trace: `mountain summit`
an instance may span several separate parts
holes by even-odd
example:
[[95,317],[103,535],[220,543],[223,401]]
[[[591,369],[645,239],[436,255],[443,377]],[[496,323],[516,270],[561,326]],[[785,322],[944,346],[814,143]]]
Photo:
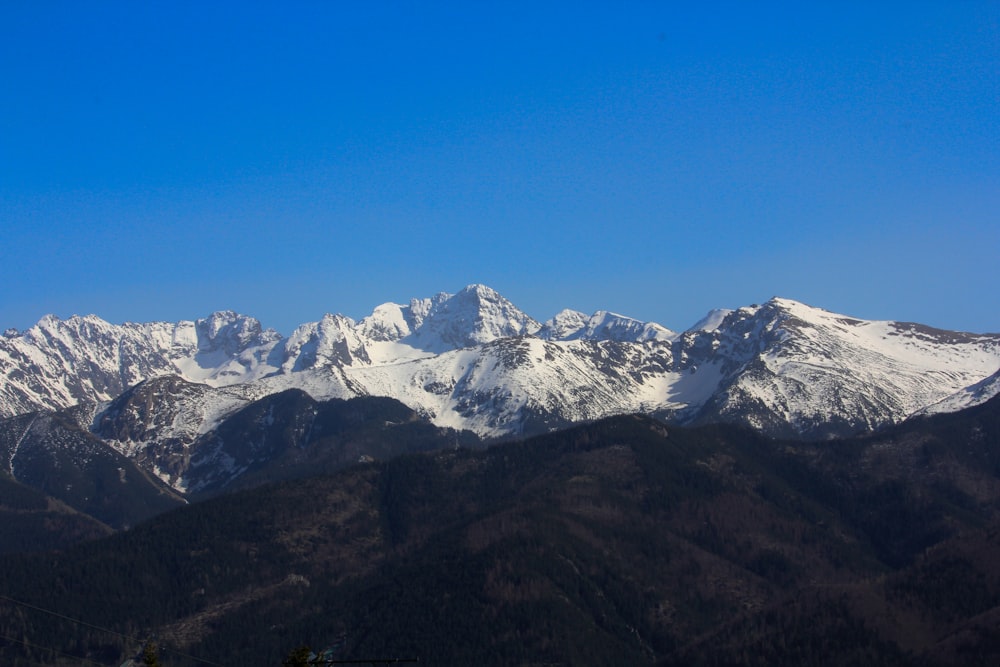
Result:
[[420,349],[437,352],[485,344],[501,338],[513,337],[535,333],[540,325],[491,288],[481,285],[471,285],[454,295],[442,293],[431,299],[411,302],[410,312],[415,320],[411,335],[403,339],[409,344]]

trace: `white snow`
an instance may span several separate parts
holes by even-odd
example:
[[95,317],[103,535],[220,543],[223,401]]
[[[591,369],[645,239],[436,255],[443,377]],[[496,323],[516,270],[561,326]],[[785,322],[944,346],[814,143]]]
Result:
[[728,315],[734,311],[730,309],[714,309],[706,313],[708,314],[688,329],[689,332],[711,332],[717,330]]
[[1000,369],[997,372],[981,381],[973,384],[919,411],[918,414],[936,414],[953,412],[981,404],[1000,394]]

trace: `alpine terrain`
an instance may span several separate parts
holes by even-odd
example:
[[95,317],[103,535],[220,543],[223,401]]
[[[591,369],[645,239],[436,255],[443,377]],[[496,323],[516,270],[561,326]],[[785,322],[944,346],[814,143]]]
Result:
[[[425,429],[404,440],[419,450],[461,439],[523,437],[614,415],[641,413],[678,425],[725,422],[747,426],[769,436],[819,440],[880,429],[919,413],[949,412],[984,402],[999,391],[1000,335],[950,332],[911,323],[860,320],[780,298],[735,310],[717,310],[683,333],[605,311],[589,315],[567,309],[539,323],[491,288],[474,284],[456,293],[381,305],[360,321],[330,313],[285,337],[246,316],[227,311],[193,322],[112,325],[93,315],[62,320],[48,315],[24,332],[8,330],[0,340],[0,465],[13,478],[50,492],[65,481],[46,483],[46,472],[67,456],[104,471],[103,491],[126,481],[144,486],[132,511],[180,501],[170,494],[210,494],[239,484],[280,458],[285,466],[306,466],[324,456],[328,466],[389,453],[357,449],[330,455],[319,444],[348,428],[345,413],[389,411],[379,427]],[[138,516],[106,517],[112,525],[128,525]],[[374,406],[363,402],[377,397],[395,400]]]

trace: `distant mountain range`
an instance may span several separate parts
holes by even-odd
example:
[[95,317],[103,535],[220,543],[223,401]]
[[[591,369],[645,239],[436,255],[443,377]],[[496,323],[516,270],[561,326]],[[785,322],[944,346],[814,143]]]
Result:
[[[299,466],[310,457],[287,458],[328,441],[333,416],[347,399],[396,398],[385,424],[431,423],[437,430],[407,440],[417,449],[431,447],[431,440],[471,438],[465,430],[485,439],[523,437],[618,414],[641,413],[675,424],[731,423],[745,425],[770,436],[820,439],[876,430],[916,414],[952,411],[984,402],[1000,390],[1000,335],[950,332],[911,323],[860,320],[780,298],[735,310],[715,310],[692,328],[681,333],[602,310],[592,315],[566,310],[540,324],[489,287],[474,284],[456,293],[379,306],[359,322],[338,314],[299,326],[288,338],[262,328],[257,320],[227,310],[195,322],[112,325],[94,316],[59,319],[49,315],[24,332],[8,330],[0,340],[0,463],[14,479],[42,478],[42,462],[76,455],[79,467],[101,463],[107,491],[119,478],[169,486],[133,507],[153,509],[173,494],[206,494],[233,487],[277,457]],[[128,525],[135,517],[115,516],[110,522]],[[379,456],[360,447],[352,455]]]

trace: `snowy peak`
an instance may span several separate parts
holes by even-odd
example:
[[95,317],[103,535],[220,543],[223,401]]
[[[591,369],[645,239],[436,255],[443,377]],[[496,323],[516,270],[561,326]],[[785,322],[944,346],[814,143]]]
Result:
[[536,322],[491,288],[481,285],[471,285],[456,294],[440,293],[430,298],[412,299],[407,307],[392,303],[382,304],[358,324],[358,334],[373,342],[400,342],[431,351],[442,351],[482,344],[501,338],[532,333],[540,327]]
[[647,323],[631,318],[606,311],[598,311],[589,320],[581,338],[592,340],[605,340],[621,342],[670,341],[676,336],[673,332],[655,323]]
[[773,329],[789,323],[793,326],[797,324],[814,324],[822,322],[827,318],[843,318],[843,317],[793,300],[775,297],[762,304],[742,307],[728,313],[723,318],[722,329],[736,321],[753,320],[765,328]]
[[577,335],[586,328],[590,318],[585,313],[565,308],[543,324],[537,335],[541,338],[547,340],[568,340]]
[[115,326],[93,315],[84,317],[74,316],[65,320],[49,315],[21,334],[0,339],[0,414],[19,414],[39,409],[56,409],[84,402],[109,400],[139,380],[173,370],[165,352],[158,344],[163,338],[150,337],[147,330],[134,325]]
[[232,311],[218,311],[206,318],[197,320],[195,324],[199,350],[205,352],[220,352],[233,357],[249,347],[273,343],[281,338],[280,334],[271,329],[264,331],[259,321],[254,318],[240,315]]
[[393,303],[386,303],[376,307],[371,315],[362,319],[358,326],[359,333],[370,340],[377,342],[394,342],[411,334],[413,325],[412,307],[406,307]]
[[713,309],[706,314],[703,318],[687,329],[685,333],[692,332],[709,332],[716,331],[720,326],[727,316],[734,312],[732,309]]
[[598,311],[589,317],[577,311],[564,310],[546,322],[538,333],[538,337],[549,340],[584,340],[621,342],[670,341],[676,337],[675,333],[656,323],[648,323],[604,310]]
[[416,329],[407,342],[420,349],[437,352],[480,345],[502,338],[532,334],[539,330],[540,325],[495,291],[483,285],[471,285],[454,295],[440,294],[432,300],[411,304],[411,312]]
[[781,338],[814,339],[832,336],[847,341],[872,347],[882,352],[897,354],[928,352],[940,346],[944,347],[985,344],[990,348],[998,336],[987,334],[977,334],[943,330],[915,323],[886,320],[865,320],[847,316],[787,299],[775,297],[762,305],[739,309],[727,317],[721,328],[728,328],[734,321],[744,319],[754,322],[758,329],[775,333]]
[[[695,363],[717,365],[723,376],[702,412],[702,421],[740,421],[774,435],[824,437],[878,428],[904,419],[919,410],[986,377],[1000,365],[1000,336],[944,332],[916,325],[888,321],[860,320],[785,299],[775,298],[762,305],[740,308],[726,315],[714,330],[683,336],[700,355]],[[707,335],[712,346],[704,344]]]
[[77,341],[84,339],[98,339],[113,333],[115,327],[94,315],[88,315],[83,317],[76,315],[63,320],[53,315],[45,315],[35,325],[26,330],[22,336],[23,340],[40,346],[57,347],[68,349]]
[[848,317],[810,306],[792,300],[775,297],[760,305],[755,304],[729,311],[725,310],[713,311],[688,332],[716,334],[722,340],[728,340],[730,349],[740,350],[745,354],[755,354],[788,346],[798,349],[831,336],[856,338],[857,329],[874,323]]
[[358,328],[353,320],[343,315],[326,314],[319,322],[302,325],[296,329],[288,339],[284,341],[284,361],[281,368],[285,372],[294,372],[312,368],[342,366],[370,363],[365,340],[359,333]]

